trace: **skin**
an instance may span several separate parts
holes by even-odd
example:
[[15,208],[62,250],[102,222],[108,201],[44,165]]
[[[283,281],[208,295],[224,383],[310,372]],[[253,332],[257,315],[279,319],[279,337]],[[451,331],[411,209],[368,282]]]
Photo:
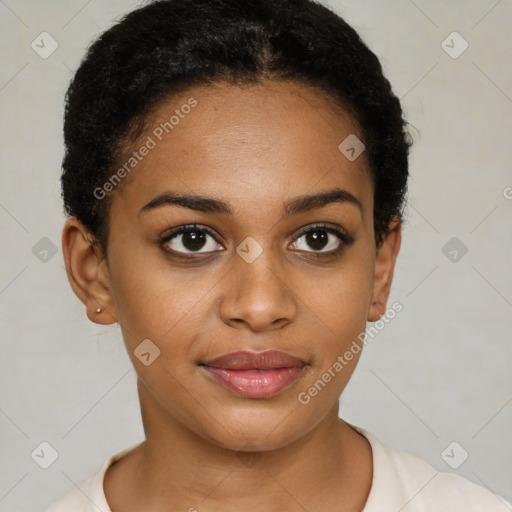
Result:
[[[357,364],[360,352],[306,406],[298,402],[298,394],[309,389],[365,329],[367,321],[377,321],[385,311],[401,239],[401,222],[395,217],[381,245],[376,249],[373,228],[373,187],[365,154],[350,162],[337,147],[350,134],[363,137],[351,118],[321,93],[300,84],[275,82],[242,88],[228,85],[193,89],[160,105],[150,129],[131,150],[138,148],[159,122],[167,119],[192,96],[199,104],[141,161],[112,197],[107,259],[91,244],[92,236],[75,217],[68,219],[63,229],[62,244],[70,285],[86,307],[89,320],[101,324],[119,322],[129,355],[138,376],[138,388],[146,441],[109,468],[105,478],[104,491],[113,512],[178,510],[272,512],[316,511],[361,511],[367,499],[373,476],[371,448],[368,441],[338,416],[338,400]],[[257,351],[276,348],[309,362],[299,379],[278,394],[264,399],[247,399],[216,384],[197,363],[242,349]],[[158,245],[170,228],[193,223],[211,228],[217,240],[207,235],[207,244],[193,261],[178,259]],[[141,208],[165,190],[217,198],[229,204],[234,214],[206,213],[171,204],[140,213]],[[362,212],[351,202],[336,202],[282,219],[284,203],[300,196],[316,194],[338,187],[347,190],[362,203]],[[325,255],[341,242],[332,234],[325,249],[309,246],[300,229],[321,222],[346,231],[354,240],[337,256]],[[143,339],[150,339],[161,350],[160,356],[147,367],[133,354]],[[264,252],[250,264],[235,249],[248,237],[255,238]],[[177,236],[168,247],[188,256],[183,237]]]

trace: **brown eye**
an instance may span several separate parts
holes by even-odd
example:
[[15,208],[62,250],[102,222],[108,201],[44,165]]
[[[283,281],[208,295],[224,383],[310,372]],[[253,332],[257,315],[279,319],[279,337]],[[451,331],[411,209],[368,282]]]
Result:
[[224,249],[206,229],[193,226],[181,226],[170,233],[161,241],[161,245],[170,252],[174,252],[184,254],[191,254],[211,252]]
[[325,247],[329,242],[329,234],[322,230],[311,231],[305,235],[305,243],[316,251],[320,251],[325,248]]
[[322,254],[338,254],[347,245],[355,240],[342,231],[331,226],[317,225],[302,231],[293,243],[291,248],[301,251]]

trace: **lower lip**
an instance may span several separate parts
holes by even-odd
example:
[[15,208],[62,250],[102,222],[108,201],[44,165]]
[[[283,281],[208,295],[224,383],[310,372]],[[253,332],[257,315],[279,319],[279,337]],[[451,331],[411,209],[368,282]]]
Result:
[[264,398],[269,397],[278,393],[286,388],[292,383],[297,380],[305,367],[292,367],[264,370],[250,369],[252,370],[235,370],[202,366],[206,371],[214,377],[217,382],[240,395],[251,398]]

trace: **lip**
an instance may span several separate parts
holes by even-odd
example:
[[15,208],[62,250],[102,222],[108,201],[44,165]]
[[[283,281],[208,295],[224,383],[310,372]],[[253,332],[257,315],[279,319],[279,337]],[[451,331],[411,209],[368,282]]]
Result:
[[210,367],[237,370],[245,370],[254,369],[267,370],[281,368],[301,367],[305,366],[306,362],[290,354],[275,350],[269,350],[262,352],[240,351],[226,354],[204,363],[205,365]]
[[200,365],[216,382],[242,396],[253,398],[267,398],[282,391],[298,379],[306,366],[306,362],[290,354],[274,350],[262,352],[239,351],[221,356]]

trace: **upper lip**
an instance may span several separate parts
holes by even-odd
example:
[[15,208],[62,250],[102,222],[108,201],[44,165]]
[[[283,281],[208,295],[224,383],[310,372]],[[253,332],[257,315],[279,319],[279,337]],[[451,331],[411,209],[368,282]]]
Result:
[[306,365],[306,362],[290,354],[275,350],[270,350],[261,352],[240,351],[226,354],[201,364],[211,367],[238,370],[261,369],[271,369],[293,367],[302,367]]

